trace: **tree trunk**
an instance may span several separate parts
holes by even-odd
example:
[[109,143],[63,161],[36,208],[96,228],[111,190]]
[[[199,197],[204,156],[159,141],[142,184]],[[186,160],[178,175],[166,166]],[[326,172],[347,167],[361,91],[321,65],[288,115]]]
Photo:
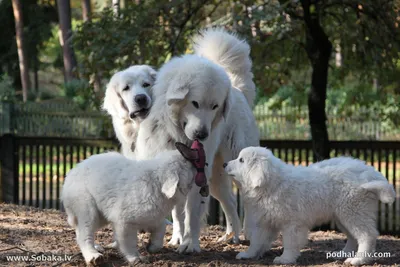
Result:
[[15,21],[16,37],[17,47],[18,51],[19,63],[20,72],[22,87],[22,91],[23,101],[26,102],[28,97],[28,91],[30,87],[30,81],[28,63],[28,59],[25,47],[24,38],[24,30],[22,10],[21,1],[19,0],[12,0],[13,12]]
[[91,1],[89,0],[82,0],[82,16],[84,21],[86,21],[90,20],[91,16]]
[[314,157],[317,161],[329,158],[330,151],[330,147],[326,122],[327,118],[325,110],[325,102],[326,100],[329,62],[332,50],[332,45],[320,24],[317,7],[308,0],[302,0],[301,2],[303,7],[306,30],[306,48],[308,56],[312,66],[312,70],[311,89],[308,96],[309,117],[311,132],[314,155]]
[[38,95],[39,91],[39,79],[38,75],[39,69],[39,63],[38,52],[37,50],[34,59],[33,69],[34,73],[34,88],[37,95]]
[[65,82],[71,81],[74,77],[73,71],[77,64],[71,41],[72,34],[71,17],[70,0],[57,0],[58,11],[60,30],[61,31],[60,42],[63,49],[64,74],[64,78]]
[[118,17],[119,14],[120,2],[119,0],[112,0],[112,6],[113,12],[115,17]]

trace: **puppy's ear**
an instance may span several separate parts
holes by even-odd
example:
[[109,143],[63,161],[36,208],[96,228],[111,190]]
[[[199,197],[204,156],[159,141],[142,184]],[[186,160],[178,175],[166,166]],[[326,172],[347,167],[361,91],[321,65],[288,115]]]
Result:
[[265,183],[266,178],[267,180],[267,175],[268,175],[266,159],[260,159],[255,162],[251,172],[250,173],[250,177],[247,177],[249,180],[250,185],[253,189],[256,188],[262,187]]
[[185,159],[190,160],[196,160],[198,159],[198,155],[197,151],[192,149],[184,144],[176,141],[175,146],[177,149]]
[[167,99],[167,104],[170,105],[171,105],[179,101],[181,101],[185,99],[187,94],[189,93],[189,85],[179,86],[176,84],[172,83],[167,91],[166,97]]
[[177,187],[178,187],[179,177],[178,175],[169,175],[167,179],[163,185],[162,186],[161,190],[164,195],[169,199],[173,197],[175,195]]
[[233,97],[231,91],[233,89],[229,89],[229,91],[224,103],[222,114],[225,120],[226,120],[229,113],[233,104]]
[[121,97],[118,92],[118,86],[119,86],[118,82],[112,79],[107,86],[103,103],[102,108],[110,114],[110,115],[115,116],[122,118],[128,117],[129,112],[124,101]]

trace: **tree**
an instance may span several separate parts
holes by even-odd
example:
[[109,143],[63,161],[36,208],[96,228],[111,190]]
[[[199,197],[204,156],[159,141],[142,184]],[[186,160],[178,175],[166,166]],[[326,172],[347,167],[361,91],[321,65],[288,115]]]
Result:
[[112,6],[113,12],[116,17],[119,15],[120,5],[120,0],[112,0]]
[[91,14],[91,1],[89,0],[82,0],[82,12],[83,20],[85,21],[90,20]]
[[69,82],[75,77],[73,72],[77,65],[76,59],[72,45],[72,39],[71,41],[72,33],[71,19],[71,15],[70,0],[57,0],[59,21],[61,35],[60,33],[60,43],[62,47],[63,51],[64,73],[64,78],[65,82]]
[[[251,41],[256,77],[264,77],[263,85],[267,84],[266,89],[272,91],[270,87],[278,88],[286,84],[296,86],[295,81],[300,81],[300,88],[309,87],[308,99],[310,128],[312,136],[313,148],[316,159],[320,160],[329,157],[329,144],[326,126],[325,104],[328,87],[332,88],[344,82],[350,75],[353,79],[364,82],[367,78],[372,85],[374,78],[380,81],[380,90],[391,84],[390,77],[399,70],[396,65],[399,61],[400,39],[399,16],[400,0],[368,0],[364,1],[350,0],[304,0],[294,1],[290,0],[270,1],[255,1],[243,1],[247,7],[243,11],[239,8],[235,9],[239,21],[242,26],[237,29]],[[337,69],[333,63],[332,42],[341,48],[342,64]],[[308,77],[308,69],[311,76],[307,82],[303,77]]]
[[305,48],[312,67],[311,88],[308,95],[309,119],[313,146],[313,150],[317,160],[321,160],[329,158],[330,151],[328,134],[326,122],[327,120],[325,109],[325,105],[327,92],[328,72],[329,63],[332,51],[332,45],[321,25],[318,11],[313,11],[312,7],[311,0],[301,0],[306,31],[306,41]]
[[20,72],[23,94],[23,101],[26,102],[28,98],[28,91],[30,87],[29,68],[28,61],[28,57],[26,52],[24,34],[24,28],[23,19],[22,8],[20,0],[12,0],[13,12],[15,20],[16,39],[18,51],[19,63]]

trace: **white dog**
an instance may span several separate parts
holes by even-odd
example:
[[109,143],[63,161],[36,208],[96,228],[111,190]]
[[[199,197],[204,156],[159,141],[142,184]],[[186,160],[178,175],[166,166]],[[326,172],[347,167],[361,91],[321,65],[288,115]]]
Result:
[[[150,159],[162,151],[174,149],[173,143],[177,141],[189,144],[196,139],[203,141],[209,168],[206,172],[210,187],[211,194],[221,202],[227,219],[227,234],[220,239],[225,240],[234,232],[234,242],[239,242],[240,222],[236,209],[237,204],[232,189],[232,179],[223,172],[223,163],[236,157],[242,148],[259,144],[259,132],[251,109],[255,95],[255,86],[252,80],[251,63],[249,56],[250,48],[246,42],[220,29],[211,29],[205,31],[194,39],[195,55],[187,55],[170,60],[159,70],[153,90],[154,101],[150,114],[142,123],[138,134],[135,155],[138,159]],[[209,198],[202,198],[197,187],[193,187],[186,204],[174,208],[173,215],[173,234],[170,244],[181,244],[178,249],[179,253],[187,252],[200,251],[199,237],[200,231],[200,222],[207,208]]]
[[385,203],[393,203],[395,196],[395,191],[385,178],[371,166],[367,166],[363,161],[344,157],[331,159],[314,164],[308,167],[288,165],[274,156],[270,150],[260,147],[250,147],[242,150],[238,158],[224,165],[227,173],[233,176],[240,186],[244,201],[253,207],[257,221],[257,227],[253,229],[248,250],[237,255],[237,259],[255,258],[259,257],[268,250],[280,231],[282,231],[284,251],[282,255],[274,259],[274,264],[288,264],[295,263],[302,247],[306,244],[308,231],[313,227],[334,220],[338,227],[347,235],[348,239],[343,252],[357,252],[356,256],[345,261],[353,265],[367,264],[371,259],[368,253],[374,253],[378,232],[376,228],[377,212],[379,200]]
[[151,89],[154,83],[156,76],[156,71],[149,66],[145,65],[136,65],[128,68],[113,75],[107,87],[104,100],[103,107],[112,118],[114,130],[119,141],[122,147],[122,154],[129,158],[134,159],[134,150],[137,133],[140,123],[148,114],[152,104]]
[[62,199],[68,218],[68,223],[75,228],[77,241],[87,264],[92,263],[98,263],[102,256],[94,247],[94,231],[111,221],[119,249],[130,263],[136,263],[142,259],[137,250],[137,229],[145,229],[151,232],[151,241],[147,251],[155,252],[162,248],[165,231],[165,218],[176,203],[183,202],[190,189],[197,171],[192,162],[199,159],[197,152],[180,143],[176,143],[177,150],[161,153],[153,160],[139,161],[131,160],[116,152],[111,152],[92,156],[80,163],[68,173],[62,192]]

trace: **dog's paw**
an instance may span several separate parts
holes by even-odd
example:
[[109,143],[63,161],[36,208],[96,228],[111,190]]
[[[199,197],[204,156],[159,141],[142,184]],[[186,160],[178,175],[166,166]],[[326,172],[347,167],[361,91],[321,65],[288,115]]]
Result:
[[185,241],[178,247],[177,252],[181,254],[188,253],[198,252],[197,253],[201,252],[200,245],[197,241],[195,244],[192,240],[190,240],[186,242]]
[[95,244],[94,247],[98,252],[103,253],[104,253],[105,249],[100,245],[99,244]]
[[100,253],[93,253],[87,257],[88,259],[86,262],[88,266],[97,266],[101,264],[102,264],[104,259],[102,254]]
[[362,257],[356,257],[354,258],[348,258],[344,261],[344,265],[345,264],[349,265],[348,264],[356,266],[358,266],[370,263],[371,259],[370,258]]
[[110,243],[105,246],[105,248],[110,249],[117,249],[118,247],[117,241],[113,241],[115,242]]
[[146,248],[149,253],[155,253],[159,252],[162,248],[162,246],[150,243],[147,247],[148,248]]
[[173,247],[177,246],[182,243],[182,236],[178,235],[172,235],[172,236],[169,242],[168,243],[169,246],[175,246]]
[[224,243],[228,242],[230,243],[239,244],[239,237],[233,232],[232,232],[228,234],[227,233],[225,234],[217,240],[217,242]]
[[147,257],[143,256],[130,256],[132,257],[127,257],[128,263],[129,261],[129,266],[135,266],[141,263],[149,263],[149,259]]
[[240,252],[240,253],[236,255],[236,259],[248,259],[253,258],[246,252]]
[[277,257],[275,257],[275,259],[273,261],[274,264],[282,265],[291,264],[295,264],[296,262],[297,261],[291,258],[286,258],[279,256]]

